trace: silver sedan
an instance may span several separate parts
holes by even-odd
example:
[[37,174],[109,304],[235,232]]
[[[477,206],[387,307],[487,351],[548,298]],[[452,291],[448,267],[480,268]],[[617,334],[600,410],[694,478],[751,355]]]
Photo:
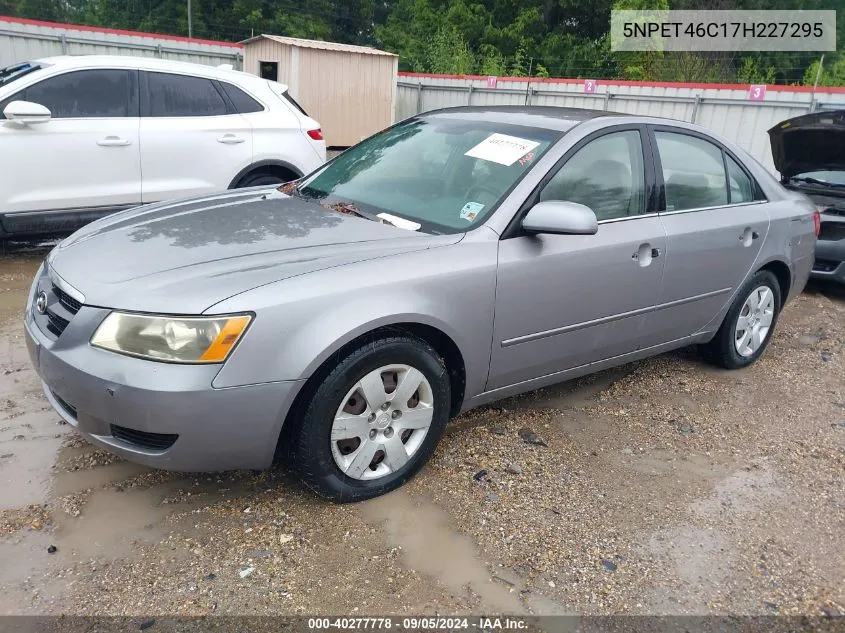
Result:
[[448,420],[464,409],[695,343],[717,364],[732,369],[745,367],[763,355],[784,304],[804,288],[812,263],[819,218],[807,197],[788,191],[742,150],[687,123],[601,112],[548,108],[457,108],[429,113],[402,122],[351,148],[309,176],[280,188],[262,187],[140,207],[92,223],[59,244],[49,255],[33,282],[24,319],[30,353],[52,407],[90,441],[128,459],[161,468],[195,471],[269,467],[277,456],[287,459],[308,486],[332,500],[357,501],[395,489],[419,471],[431,456]]

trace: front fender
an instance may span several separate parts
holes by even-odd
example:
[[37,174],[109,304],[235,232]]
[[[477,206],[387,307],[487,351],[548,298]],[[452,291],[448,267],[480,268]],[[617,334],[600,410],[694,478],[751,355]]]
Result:
[[453,245],[377,259],[311,273],[258,288],[218,304],[213,309],[218,313],[253,311],[256,318],[232,355],[215,378],[214,387],[221,388],[274,381],[307,379],[343,345],[372,330],[390,325],[412,323],[432,326],[451,338],[462,354],[466,370],[466,397],[483,391],[489,367],[495,296],[497,242],[464,242]]

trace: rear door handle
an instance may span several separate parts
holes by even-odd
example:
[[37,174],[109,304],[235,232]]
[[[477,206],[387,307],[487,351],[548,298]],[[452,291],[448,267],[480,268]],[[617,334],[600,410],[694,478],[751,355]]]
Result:
[[242,143],[246,140],[233,134],[225,134],[222,136],[217,138],[217,142],[224,144],[237,144]]
[[96,143],[100,146],[107,147],[129,146],[131,143],[131,141],[115,136],[108,136]]
[[743,242],[743,246],[750,246],[753,240],[757,240],[759,237],[759,233],[753,230],[749,227],[746,227],[742,234],[738,236],[739,241]]

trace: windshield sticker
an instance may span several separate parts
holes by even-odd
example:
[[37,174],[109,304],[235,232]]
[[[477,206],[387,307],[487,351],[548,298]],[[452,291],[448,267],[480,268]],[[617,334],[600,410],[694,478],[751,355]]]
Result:
[[460,218],[466,220],[470,221],[474,221],[478,214],[484,207],[485,205],[480,203],[474,202],[467,202],[461,210],[460,214]]
[[538,142],[498,133],[494,133],[464,154],[467,156],[477,158],[506,166],[510,166],[540,145]]
[[530,163],[535,157],[535,155],[533,151],[529,151],[526,155],[519,159],[519,163],[521,166],[525,166],[525,165]]
[[414,231],[421,229],[421,224],[393,215],[386,213],[380,213],[376,215],[381,219],[383,223],[389,224],[399,228]]

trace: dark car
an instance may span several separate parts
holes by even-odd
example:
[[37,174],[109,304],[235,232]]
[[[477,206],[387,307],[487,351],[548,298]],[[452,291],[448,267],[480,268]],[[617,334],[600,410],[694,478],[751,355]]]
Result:
[[769,130],[775,168],[780,172],[783,186],[809,196],[819,207],[821,224],[811,276],[820,279],[827,279],[845,283],[845,110],[812,113],[787,120]]

